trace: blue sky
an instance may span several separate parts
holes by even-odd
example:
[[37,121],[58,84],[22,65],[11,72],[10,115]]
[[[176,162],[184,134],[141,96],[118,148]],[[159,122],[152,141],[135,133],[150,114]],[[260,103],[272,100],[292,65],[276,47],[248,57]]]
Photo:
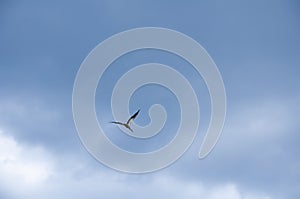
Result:
[[[299,78],[300,54],[300,4],[297,0],[234,1],[142,1],[15,1],[1,0],[0,5],[0,177],[0,198],[106,198],[205,198],[256,199],[267,198],[276,199],[300,197],[299,122],[300,82]],[[95,46],[113,34],[133,28],[147,26],[157,26],[177,30],[193,38],[205,48],[214,60],[222,74],[227,94],[227,117],[222,136],[212,153],[206,159],[198,160],[197,155],[209,118],[209,97],[202,82],[200,95],[201,118],[199,134],[190,149],[174,164],[167,168],[153,173],[142,175],[132,175],[117,172],[99,163],[89,155],[80,142],[72,119],[72,90],[76,74],[83,60]],[[151,56],[145,54],[135,60],[136,54],[118,61],[125,64],[144,62],[154,58],[167,64],[177,63],[176,59],[170,60],[156,52],[149,52]],[[145,124],[148,120],[146,113],[141,113],[138,123]],[[165,143],[158,140],[153,144],[147,142],[147,150]],[[121,143],[129,150],[142,150],[138,144],[134,147]],[[133,100],[140,101],[142,95],[137,93]],[[99,88],[96,98],[101,98],[101,88]],[[173,99],[169,109],[177,104]],[[194,77],[188,77],[193,81],[201,81]],[[134,112],[136,108],[134,104],[129,109]],[[148,106],[151,100],[140,105]],[[168,128],[175,128],[170,122]],[[163,141],[173,135],[167,135]],[[165,92],[160,95],[163,100]],[[174,113],[174,120],[178,119]]]

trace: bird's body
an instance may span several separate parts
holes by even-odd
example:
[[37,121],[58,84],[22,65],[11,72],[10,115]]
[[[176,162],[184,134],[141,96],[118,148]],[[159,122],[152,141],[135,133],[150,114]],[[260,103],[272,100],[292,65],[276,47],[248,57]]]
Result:
[[137,112],[130,117],[126,123],[119,122],[115,121],[109,122],[111,123],[124,126],[125,127],[131,131],[132,133],[133,131],[130,126],[131,122],[135,119],[138,114],[140,110],[137,111]]

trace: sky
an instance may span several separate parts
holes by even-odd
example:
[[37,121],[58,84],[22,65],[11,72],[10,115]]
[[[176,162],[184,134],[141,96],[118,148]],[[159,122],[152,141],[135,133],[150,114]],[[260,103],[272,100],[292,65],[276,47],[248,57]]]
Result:
[[[114,0],[108,1],[74,1],[0,0],[0,198],[11,199],[58,198],[154,198],[259,199],[293,199],[300,198],[300,164],[299,154],[300,128],[299,122],[300,84],[299,76],[300,72],[300,4],[297,0],[209,1],[120,1]],[[92,49],[110,36],[129,29],[149,26],[167,28],[182,32],[200,43],[214,60],[223,78],[227,97],[227,111],[226,120],[221,137],[212,152],[204,159],[198,160],[198,151],[210,118],[209,96],[201,76],[194,76],[192,70],[183,70],[183,62],[162,52],[152,51],[145,51],[133,53],[118,59],[102,78],[107,79],[108,86],[98,87],[96,97],[96,110],[99,121],[112,134],[108,135],[114,143],[130,151],[139,152],[151,151],[165,145],[172,136],[173,129],[178,127],[178,102],[170,92],[156,86],[149,86],[134,95],[128,111],[132,113],[142,105],[142,110],[136,122],[144,126],[150,121],[146,111],[152,103],[161,102],[170,113],[162,136],[140,142],[119,136],[119,128],[106,124],[113,119],[108,104],[101,98],[108,99],[110,90],[120,73],[116,68],[122,64],[129,69],[133,65],[155,61],[171,65],[186,75],[193,85],[199,85],[200,90],[197,94],[201,110],[200,128],[194,142],[182,157],[169,167],[148,174],[131,174],[119,172],[105,166],[93,158],[81,143],[74,124],[72,113],[72,91],[77,72],[82,62]],[[159,92],[155,97],[147,96],[149,92]]]

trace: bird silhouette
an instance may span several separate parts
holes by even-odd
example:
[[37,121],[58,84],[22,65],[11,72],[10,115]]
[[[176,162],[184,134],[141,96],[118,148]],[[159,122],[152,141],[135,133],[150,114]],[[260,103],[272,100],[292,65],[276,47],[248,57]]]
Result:
[[109,123],[111,123],[124,126],[125,127],[131,131],[132,133],[133,131],[130,126],[130,125],[135,118],[136,118],[140,111],[140,109],[130,117],[126,123],[119,122],[117,121],[113,121]]

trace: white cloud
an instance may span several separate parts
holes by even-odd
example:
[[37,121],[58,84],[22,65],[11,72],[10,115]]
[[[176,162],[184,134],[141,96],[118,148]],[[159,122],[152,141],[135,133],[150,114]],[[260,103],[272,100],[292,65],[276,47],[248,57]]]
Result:
[[124,179],[117,177],[124,175],[117,172],[108,174],[98,172],[93,175],[80,180],[76,180],[71,178],[67,178],[59,180],[54,184],[50,185],[51,189],[47,195],[50,199],[62,195],[69,198],[76,197],[98,198],[100,197],[123,198],[142,198],[146,199],[159,198],[170,198],[174,199],[189,198],[196,198],[217,199],[221,198],[228,199],[267,199],[267,196],[255,193],[244,193],[240,190],[238,190],[236,185],[232,183],[225,184],[216,186],[212,185],[205,185],[200,182],[188,182],[179,180],[173,177],[162,175],[151,178],[146,177],[146,181],[143,176],[128,177]]
[[[89,164],[83,160],[84,158],[77,154],[52,154],[44,148],[28,146],[16,141],[13,137],[7,135],[7,133],[0,133],[0,191],[4,190],[8,193],[18,198],[22,195],[22,199],[45,198],[70,198],[74,197],[99,198],[99,197],[128,198],[138,197],[145,198],[164,198],[169,197],[174,199],[181,198],[200,198],[215,199],[219,198],[230,199],[270,199],[271,197],[263,193],[258,192],[254,187],[246,187],[239,179],[233,178],[233,182],[227,182],[223,179],[219,184],[207,183],[195,178],[183,179],[179,177],[173,172],[169,174],[162,172],[144,175],[128,175],[111,170],[104,167],[91,168]],[[244,107],[239,109],[230,120],[221,139],[221,144],[216,150],[223,150],[222,156],[226,153],[227,158],[232,157],[244,152],[248,149],[252,150],[253,142],[258,149],[260,145],[264,146],[260,142],[276,136],[282,136],[286,135],[286,130],[294,124],[295,110],[291,108],[291,104],[287,104],[279,101],[265,102],[255,104],[251,107]],[[236,140],[247,140],[247,142],[240,143]],[[210,155],[218,156],[218,152],[216,151]],[[85,152],[84,155],[89,156]]]
[[244,155],[242,156],[253,154],[257,157],[261,155],[265,154],[266,158],[270,159],[270,156],[276,156],[284,152],[281,144],[284,139],[292,139],[298,135],[294,134],[298,124],[297,118],[299,118],[299,109],[297,106],[297,100],[281,99],[267,99],[253,102],[246,102],[238,105],[227,114],[227,120],[221,138],[216,146],[215,152],[224,155],[224,152],[228,156],[236,156],[238,154]]
[[248,132],[253,136],[257,136],[261,137],[279,135],[277,134],[284,133],[288,129],[296,124],[297,124],[295,117],[299,109],[297,105],[299,102],[286,99],[279,100],[271,99],[260,100],[262,101],[249,102],[245,102],[236,107],[232,115],[228,115],[229,124],[229,128],[239,130],[243,130]]
[[[267,199],[269,195],[275,198],[282,198],[282,195],[292,198],[293,194],[299,195],[299,186],[296,187],[299,176],[299,170],[295,169],[299,164],[299,160],[297,152],[298,146],[296,140],[299,140],[299,112],[298,99],[290,99],[282,98],[280,99],[271,98],[267,99],[252,100],[251,102],[241,102],[228,110],[227,119],[224,130],[217,145],[209,156],[202,160],[197,160],[196,156],[199,149],[199,144],[202,140],[200,136],[196,139],[191,148],[184,156],[169,169],[176,176],[180,176],[185,179],[192,180],[204,179],[204,185],[208,181],[212,183],[220,183],[223,189],[229,180],[237,188],[227,187],[226,192],[229,193],[231,189],[232,196],[229,198],[235,198],[234,190],[238,191],[239,195],[242,199],[263,198]],[[207,198],[215,198],[212,194]],[[256,193],[262,193],[259,198]],[[216,190],[211,192],[216,194]]]
[[41,148],[37,147],[29,147],[23,146],[16,142],[14,138],[6,135],[0,131],[0,184],[2,188],[14,195],[22,194],[26,194],[31,192],[42,186],[45,181],[51,176],[52,172],[52,167],[51,156],[47,153]]
[[[243,197],[243,194],[234,183],[228,183],[216,186],[212,185],[206,185],[202,182],[181,180],[163,173],[156,173],[144,175],[130,175],[121,173],[102,167],[98,167],[99,170],[92,169],[79,158],[65,158],[66,164],[71,167],[66,167],[63,162],[59,161],[59,156],[56,158],[43,149],[38,147],[31,147],[25,146],[17,142],[13,138],[3,133],[0,133],[0,184],[2,188],[0,191],[4,191],[13,198],[17,198],[21,197],[25,199],[30,198],[69,198],[76,197],[97,198],[102,197],[125,198],[139,197],[147,199],[154,198],[170,197],[174,199],[185,198],[197,198],[216,199],[220,198],[229,199],[260,199],[264,197],[250,193],[251,197]],[[87,173],[86,170],[92,170]]]

